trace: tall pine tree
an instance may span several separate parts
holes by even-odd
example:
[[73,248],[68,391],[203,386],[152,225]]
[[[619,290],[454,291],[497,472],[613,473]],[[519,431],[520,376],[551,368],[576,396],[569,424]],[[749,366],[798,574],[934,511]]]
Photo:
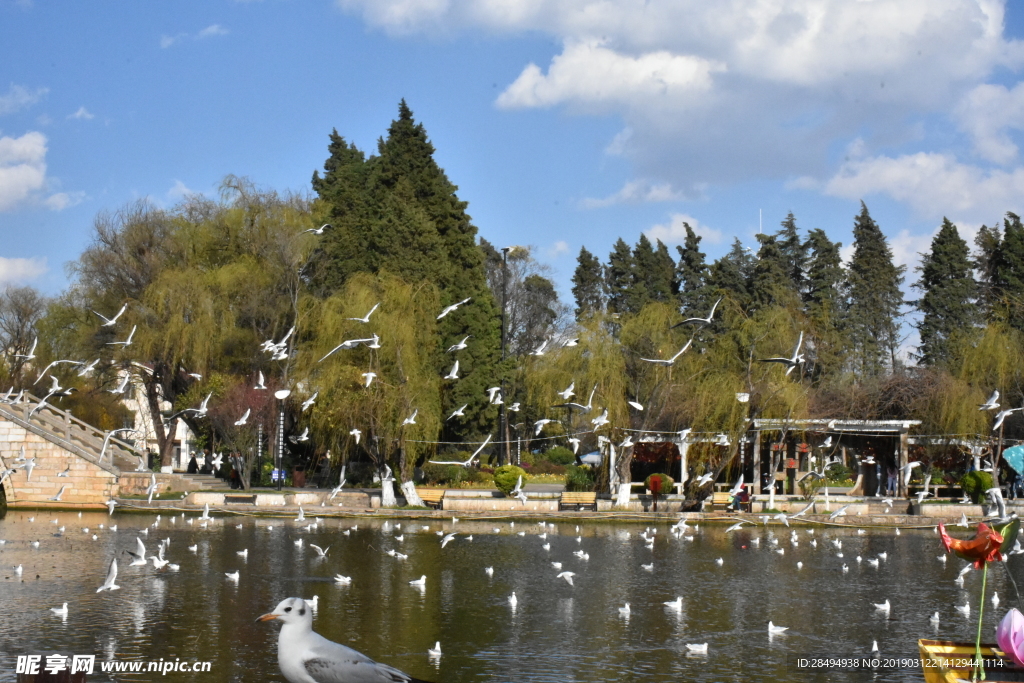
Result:
[[1024,227],[1016,214],[1007,213],[1003,227],[1003,237],[995,254],[994,263],[994,293],[996,301],[996,312],[1017,330],[1024,330]]
[[751,302],[750,283],[752,278],[755,261],[747,248],[736,238],[729,252],[714,262],[711,267],[708,278],[708,291],[713,296],[728,296],[738,303],[743,310],[749,308]]
[[[314,188],[325,206],[332,225],[314,259],[313,277],[320,278],[328,294],[355,272],[388,272],[411,282],[428,281],[438,287],[442,306],[466,299],[470,300],[439,322],[442,347],[469,334],[469,346],[460,353],[460,380],[444,395],[444,411],[468,403],[470,407],[460,425],[463,435],[479,434],[493,430],[494,409],[477,399],[498,379],[500,352],[500,312],[487,285],[483,252],[476,242],[477,229],[466,212],[467,203],[457,198],[456,189],[433,158],[435,151],[422,124],[417,124],[404,100],[399,103],[399,115],[378,145],[378,155],[364,160],[362,153],[333,132],[324,176],[314,175]],[[446,371],[451,359],[442,353],[435,360],[439,372]]]
[[802,294],[805,287],[805,269],[808,251],[807,243],[801,241],[794,214],[790,212],[782,222],[780,231],[775,235],[781,255],[785,262],[787,274],[791,282],[791,287],[794,292]]
[[632,298],[631,290],[634,285],[634,279],[633,256],[628,244],[620,237],[615,243],[604,270],[606,289],[608,297],[607,304],[609,312],[619,314],[629,312]]
[[841,244],[831,241],[822,229],[812,229],[804,245],[807,256],[804,300],[809,324],[810,344],[814,350],[815,363],[811,375],[814,381],[841,373],[846,359],[846,341],[844,337],[845,319],[845,303],[843,297],[846,282],[840,254]]
[[577,320],[582,320],[589,316],[603,311],[605,303],[605,287],[600,260],[582,246],[577,261],[577,265],[572,280],[573,284],[572,291],[576,304],[575,315]]
[[997,264],[997,257],[1002,237],[998,225],[991,227],[982,224],[975,238],[975,244],[977,251],[972,263],[977,274],[978,290],[978,301],[984,318],[989,318],[998,299],[996,270]]
[[854,251],[850,264],[848,278],[848,334],[851,346],[851,358],[858,373],[869,376],[881,374],[886,368],[896,369],[896,354],[900,344],[900,321],[902,313],[903,298],[901,288],[905,267],[894,265],[891,250],[884,235],[862,201],[862,210],[855,220],[853,231]]
[[953,345],[958,336],[968,333],[978,323],[977,288],[972,269],[968,244],[960,237],[955,225],[944,217],[941,228],[932,242],[930,253],[923,255],[921,263],[916,269],[920,274],[920,280],[913,286],[923,291],[923,297],[916,303],[923,316],[917,325],[921,340],[919,356],[925,365],[943,365],[953,357]]
[[676,267],[676,280],[678,284],[680,306],[683,311],[694,311],[705,307],[707,298],[705,289],[707,284],[708,270],[705,259],[705,254],[699,250],[702,238],[696,234],[688,223],[684,222],[683,226],[686,232],[684,244],[676,247],[679,256],[679,260]]
[[750,291],[754,306],[761,309],[774,305],[788,306],[796,302],[795,291],[789,270],[789,263],[775,236],[759,234],[757,237],[761,245],[753,269]]

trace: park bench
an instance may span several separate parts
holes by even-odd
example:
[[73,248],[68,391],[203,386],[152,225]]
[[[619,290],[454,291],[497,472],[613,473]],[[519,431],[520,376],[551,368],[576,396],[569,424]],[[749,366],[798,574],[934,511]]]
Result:
[[[731,493],[724,491],[714,492],[712,498],[712,511],[717,510],[725,510],[729,508],[730,499],[733,497]],[[744,511],[749,512],[753,509],[750,501],[749,501],[742,506]]]
[[446,491],[445,489],[433,489],[417,488],[416,491],[426,506],[438,509],[442,508],[444,495],[445,495]]
[[597,512],[596,492],[562,492],[559,502],[559,509],[573,509],[578,511],[584,507],[590,508]]

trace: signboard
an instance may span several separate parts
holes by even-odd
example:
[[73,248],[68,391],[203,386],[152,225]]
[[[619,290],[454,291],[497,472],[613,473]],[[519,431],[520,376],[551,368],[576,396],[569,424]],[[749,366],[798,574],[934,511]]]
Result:
[[787,458],[786,461],[786,465],[785,465],[787,469],[795,469],[797,468],[797,464],[796,460],[791,458]]
[[283,479],[283,470],[278,469],[274,468],[271,474],[271,481],[276,482]]

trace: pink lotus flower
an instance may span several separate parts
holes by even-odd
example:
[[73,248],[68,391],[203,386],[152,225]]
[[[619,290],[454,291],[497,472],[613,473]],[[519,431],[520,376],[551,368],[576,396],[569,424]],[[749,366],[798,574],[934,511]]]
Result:
[[1014,607],[1007,612],[997,628],[996,635],[998,645],[1001,650],[1013,659],[1018,666],[1024,666],[1024,615]]

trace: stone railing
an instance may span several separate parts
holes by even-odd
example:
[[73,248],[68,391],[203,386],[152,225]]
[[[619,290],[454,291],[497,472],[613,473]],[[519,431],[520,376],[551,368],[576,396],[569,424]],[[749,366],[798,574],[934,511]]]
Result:
[[102,462],[100,456],[107,433],[75,417],[70,413],[47,403],[40,407],[41,399],[26,393],[18,404],[0,403],[0,415],[58,443],[69,450],[101,466],[107,465],[117,470],[135,470],[140,458],[145,459],[146,455],[129,443],[114,437],[110,437]]

